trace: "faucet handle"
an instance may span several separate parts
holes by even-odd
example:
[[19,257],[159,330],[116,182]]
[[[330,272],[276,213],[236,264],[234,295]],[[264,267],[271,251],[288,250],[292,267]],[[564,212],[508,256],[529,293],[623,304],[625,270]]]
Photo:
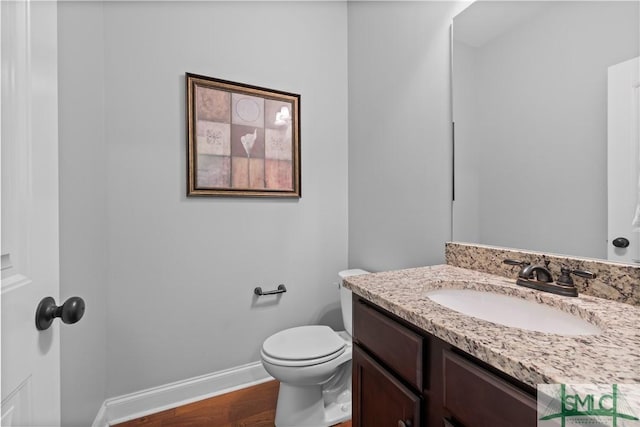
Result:
[[510,259],[504,259],[503,262],[505,264],[514,266],[525,267],[529,265],[530,265],[530,263],[526,261],[521,261]]
[[574,269],[575,270],[571,270],[571,273],[577,276],[584,278],[590,279],[594,279],[596,278],[596,274],[592,272],[586,270]]
[[561,270],[561,276],[557,279],[557,283],[561,285],[572,286],[574,285],[573,278],[572,280],[571,274],[578,276],[583,278],[592,279],[596,278],[596,274],[592,272],[585,270],[575,269],[571,269],[570,267],[562,265]]

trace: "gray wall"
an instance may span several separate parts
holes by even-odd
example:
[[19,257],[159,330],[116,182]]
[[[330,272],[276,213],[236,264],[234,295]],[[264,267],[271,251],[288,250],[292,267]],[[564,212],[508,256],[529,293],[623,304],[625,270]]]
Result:
[[[260,344],[271,333],[290,326],[320,322],[340,328],[336,272],[348,266],[379,270],[444,262],[444,242],[450,238],[451,148],[450,144],[449,23],[462,3],[445,2],[265,3],[197,2],[180,4],[169,2],[110,2],[100,11],[80,2],[62,6],[61,84],[61,102],[69,113],[61,119],[61,155],[87,169],[78,173],[62,167],[62,215],[88,225],[63,238],[63,269],[72,274],[77,259],[98,263],[92,270],[102,278],[95,284],[107,321],[105,336],[86,339],[101,354],[93,368],[79,363],[83,353],[64,352],[65,365],[81,367],[63,381],[65,419],[91,419],[85,412],[95,415],[92,401],[71,389],[82,375],[94,375],[94,389],[109,397],[257,361]],[[188,71],[302,94],[303,197],[299,201],[207,198],[185,198],[184,73]],[[275,304],[252,298],[255,285],[269,287],[285,282],[290,290]],[[96,253],[74,253],[73,244],[90,235]],[[91,87],[71,84],[87,70]],[[85,188],[95,188],[98,194],[86,194]],[[82,281],[72,291],[80,294]],[[88,128],[77,128],[80,119]]]
[[[607,258],[607,67],[638,55],[638,2],[548,2],[548,9],[476,49],[454,47],[456,60],[472,51],[475,61],[474,71],[455,75],[466,78],[466,85],[475,89],[475,110],[455,107],[456,125],[461,131],[456,139],[456,147],[461,153],[468,148],[467,163],[460,167],[468,172],[456,176],[456,187],[462,189],[455,205],[454,239],[503,246],[600,258]],[[467,194],[475,195],[475,200],[462,198]],[[479,224],[474,233],[472,222]],[[468,185],[476,191],[465,191]],[[462,126],[475,123],[472,128]]]
[[81,296],[86,301],[86,313],[80,322],[72,326],[61,327],[61,379],[62,418],[64,426],[89,426],[106,396],[107,368],[107,326],[106,322],[107,276],[107,173],[105,137],[103,35],[102,6],[99,2],[88,4],[60,2],[58,7],[59,123],[60,294],[62,300],[75,295]]
[[450,44],[449,29],[452,17],[465,6],[461,2],[349,2],[348,7],[349,54],[349,265],[374,271],[434,264],[444,262],[444,242],[450,240],[451,212]]
[[[235,2],[105,2],[105,100],[108,189],[109,283],[107,295],[109,397],[257,361],[261,344],[271,333],[289,327],[320,322],[340,327],[337,272],[347,266],[347,25],[345,3]],[[301,94],[302,196],[300,200],[197,198],[185,198],[185,71]],[[288,292],[275,304],[276,298],[254,298],[253,287],[275,288],[279,283],[287,284]]]
[[[258,361],[261,342],[273,332],[297,325],[320,323],[341,328],[336,273],[347,266],[347,16],[345,3],[117,2],[98,4],[71,2],[60,5],[61,245],[63,295],[79,294],[87,300],[87,317],[63,338],[63,425],[89,425],[102,401],[109,397]],[[192,72],[301,94],[302,178],[303,197],[299,200],[206,198],[185,198],[186,157],[184,72]],[[288,291],[281,299],[253,297],[253,287],[275,288],[280,283],[286,283]]]

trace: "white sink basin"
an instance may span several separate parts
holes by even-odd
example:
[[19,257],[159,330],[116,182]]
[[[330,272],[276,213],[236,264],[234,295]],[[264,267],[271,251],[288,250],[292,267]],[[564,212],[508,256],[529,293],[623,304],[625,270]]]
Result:
[[540,332],[565,335],[596,335],[601,333],[601,329],[594,325],[580,318],[550,306],[516,297],[487,292],[465,289],[442,289],[427,292],[425,296],[437,303],[460,313],[505,326]]

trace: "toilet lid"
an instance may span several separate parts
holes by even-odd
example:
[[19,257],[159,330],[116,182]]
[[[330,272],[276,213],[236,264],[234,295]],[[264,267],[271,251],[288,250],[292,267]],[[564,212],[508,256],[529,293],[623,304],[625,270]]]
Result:
[[344,340],[328,326],[314,325],[316,326],[305,326],[288,329],[279,332],[266,339],[262,349],[265,354],[274,358],[284,360],[305,360],[316,359],[328,356],[343,350],[346,344]]

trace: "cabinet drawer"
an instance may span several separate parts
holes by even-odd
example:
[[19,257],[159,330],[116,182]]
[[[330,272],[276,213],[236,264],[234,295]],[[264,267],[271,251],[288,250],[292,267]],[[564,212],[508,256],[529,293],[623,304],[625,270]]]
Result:
[[456,354],[446,350],[443,354],[444,376],[444,406],[460,424],[469,427],[535,427],[537,423],[537,405],[535,399],[502,379]]
[[418,390],[422,390],[423,384],[423,338],[414,332],[358,299],[354,299],[353,310],[353,319],[354,339],[373,354],[395,372]]

